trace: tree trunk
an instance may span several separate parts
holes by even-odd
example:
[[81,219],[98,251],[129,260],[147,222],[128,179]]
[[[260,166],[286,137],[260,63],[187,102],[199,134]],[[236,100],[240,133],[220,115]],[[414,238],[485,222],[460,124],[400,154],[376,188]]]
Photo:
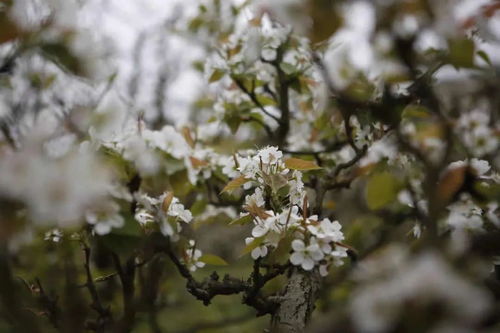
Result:
[[318,272],[307,272],[294,268],[282,295],[279,307],[274,314],[271,322],[272,332],[287,333],[295,333],[304,332],[307,324],[314,309],[314,304],[317,298],[320,285],[320,278]]

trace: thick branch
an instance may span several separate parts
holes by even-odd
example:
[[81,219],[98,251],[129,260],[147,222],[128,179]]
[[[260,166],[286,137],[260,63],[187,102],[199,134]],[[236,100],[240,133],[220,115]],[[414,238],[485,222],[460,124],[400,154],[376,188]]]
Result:
[[318,272],[306,272],[294,267],[283,294],[280,298],[279,306],[272,318],[272,332],[278,332],[295,333],[304,332],[307,324],[314,309],[314,304],[318,296],[318,292],[320,287],[320,278]]

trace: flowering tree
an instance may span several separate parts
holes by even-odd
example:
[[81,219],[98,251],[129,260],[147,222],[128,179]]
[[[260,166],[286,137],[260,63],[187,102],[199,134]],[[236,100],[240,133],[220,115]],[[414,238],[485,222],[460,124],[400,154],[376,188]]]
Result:
[[[222,331],[231,318],[191,325],[197,310],[195,299],[208,306],[208,317],[216,317],[218,300],[227,296],[240,313],[233,321],[239,324],[249,315],[266,318],[246,323],[248,331],[302,332],[308,329],[314,332],[493,332],[500,327],[499,303],[500,285],[496,256],[500,255],[500,188],[498,64],[495,59],[498,42],[499,2],[487,1],[471,6],[470,1],[330,1],[326,0],[248,1],[202,1],[195,12],[185,13],[153,33],[190,40],[202,55],[193,65],[205,82],[185,123],[176,122],[175,110],[166,110],[163,98],[171,67],[159,66],[152,75],[156,77],[154,102],[143,110],[137,105],[140,70],[126,80],[107,57],[106,42],[77,23],[94,1],[83,2],[0,1],[0,263],[1,329],[27,331],[163,332],[168,329]],[[195,311],[182,320],[182,301]],[[135,65],[140,59],[142,34],[136,46]]]

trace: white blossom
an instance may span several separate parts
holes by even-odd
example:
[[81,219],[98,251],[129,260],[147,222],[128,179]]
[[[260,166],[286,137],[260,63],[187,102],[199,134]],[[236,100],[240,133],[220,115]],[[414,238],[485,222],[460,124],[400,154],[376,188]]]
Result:
[[301,266],[305,270],[309,271],[313,269],[316,263],[322,259],[323,259],[324,255],[317,243],[312,243],[306,246],[304,242],[299,239],[295,239],[292,243],[292,248],[294,251],[290,257],[290,262],[296,266]]
[[256,188],[254,193],[245,197],[245,204],[248,206],[252,207],[253,206],[258,207],[262,207],[266,204],[265,203],[262,190],[260,187]]
[[431,308],[436,304],[444,307],[444,317],[436,317],[428,323],[440,325],[443,320],[454,324],[455,328],[462,328],[479,321],[489,307],[490,299],[484,290],[459,276],[452,270],[439,254],[431,252],[426,252],[414,258],[408,258],[406,252],[398,246],[389,249],[379,256],[366,262],[373,267],[369,270],[364,269],[365,263],[360,264],[356,277],[365,282],[351,295],[350,308],[353,322],[357,330],[370,333],[386,332],[399,320],[406,310],[405,304],[413,304],[411,310]]
[[257,157],[265,164],[273,164],[277,162],[283,157],[283,153],[276,147],[272,146],[268,146],[258,151]]
[[49,240],[53,242],[57,243],[63,238],[63,234],[61,230],[57,228],[54,229],[45,233],[45,237],[44,238],[45,240]]
[[[251,251],[251,256],[255,261],[256,259],[265,257],[268,253],[268,249],[266,245],[260,245]],[[245,242],[247,245],[253,242],[255,238],[251,237],[247,237],[245,240]]]
[[184,260],[186,265],[191,272],[195,271],[199,268],[205,267],[205,263],[199,260],[202,256],[202,251],[196,248],[194,240],[190,240],[188,249],[186,249],[185,254]]

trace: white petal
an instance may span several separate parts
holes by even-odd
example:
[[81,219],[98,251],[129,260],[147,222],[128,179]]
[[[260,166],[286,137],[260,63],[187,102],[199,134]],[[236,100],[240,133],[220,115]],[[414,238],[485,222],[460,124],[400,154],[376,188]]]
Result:
[[251,256],[254,260],[258,259],[261,255],[261,251],[259,247],[256,248],[251,251]]
[[258,237],[264,236],[268,231],[269,230],[267,226],[265,225],[261,225],[259,224],[254,227],[252,231],[252,236],[257,238]]
[[290,257],[290,262],[294,265],[299,266],[297,265],[301,265],[304,260],[304,256],[302,252],[294,252]]
[[292,247],[294,251],[304,251],[305,247],[305,245],[303,241],[298,239],[294,239],[296,240],[292,241]]
[[323,253],[328,254],[331,252],[332,252],[332,247],[328,244],[326,243],[321,245],[321,251],[322,249]]
[[318,248],[318,251],[310,252],[310,257],[316,261],[318,261],[322,259],[323,259],[324,255],[322,251]]
[[172,227],[169,223],[165,221],[166,222],[161,223],[160,225],[160,229],[161,233],[165,236],[172,236],[174,233],[174,231]]
[[309,271],[313,269],[315,264],[315,262],[309,257],[305,257],[303,262],[302,263],[302,268],[305,270]]
[[260,247],[261,251],[261,256],[264,257],[267,255],[268,251],[267,246],[262,246]]
[[94,227],[95,232],[99,235],[104,235],[108,234],[111,230],[111,226],[109,224],[101,223],[97,223]]

